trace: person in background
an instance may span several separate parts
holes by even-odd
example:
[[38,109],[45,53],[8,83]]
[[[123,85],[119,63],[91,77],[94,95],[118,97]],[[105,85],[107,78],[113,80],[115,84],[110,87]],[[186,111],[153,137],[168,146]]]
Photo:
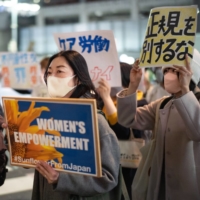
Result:
[[[131,132],[130,129],[123,126],[118,123],[118,119],[116,105],[116,95],[118,91],[122,88],[111,88],[109,84],[106,80],[102,79],[99,82],[99,87],[97,88],[97,92],[98,92],[103,101],[104,106],[103,107],[103,111],[105,114],[110,126],[114,131],[116,135],[119,140],[128,140],[130,137]],[[131,187],[133,180],[135,174],[137,169],[132,168],[128,168],[122,167],[122,171],[127,190],[129,195],[130,199],[132,199],[132,194]],[[123,88],[127,88],[129,84],[130,80],[129,76],[132,66],[126,63],[120,63],[121,74],[122,86]],[[143,99],[143,94],[141,91],[137,91],[137,94],[138,106],[142,106],[148,103],[145,101],[147,100]],[[144,135],[143,131],[136,130],[132,130],[135,138],[140,138]]]
[[[172,95],[165,99],[160,106],[158,129],[156,137],[156,146],[152,161],[148,186],[147,196],[147,200],[162,200],[169,199],[174,200],[185,199],[199,200],[200,194],[200,159],[199,155],[200,145],[200,108],[198,96],[196,95],[195,90],[200,80],[200,60],[198,51],[194,50],[193,59],[190,66],[187,55],[186,58],[186,67],[176,66],[178,65],[163,67],[164,77],[164,86],[166,91]],[[156,108],[161,99],[155,101],[143,107],[137,108],[136,93],[142,74],[141,70],[139,67],[139,62],[136,62],[130,74],[130,83],[128,89],[117,94],[118,116],[119,123],[126,127],[130,127],[142,130],[147,129],[154,130]]]
[[155,80],[151,85],[148,90],[146,94],[146,97],[145,97],[148,103],[150,103],[158,99],[159,99],[164,96],[168,96],[170,95],[164,88],[164,78],[163,74],[162,67],[156,67],[154,71],[156,79]]
[[36,86],[33,87],[31,95],[33,97],[49,97],[46,84],[45,83],[43,79],[43,77],[47,67],[49,59],[49,57],[47,57],[43,58],[40,62],[41,70],[41,74],[40,83]]
[[[32,193],[32,200],[58,200],[85,199],[94,200],[98,199],[113,200],[121,200],[120,182],[118,182],[120,165],[120,152],[117,139],[114,133],[108,124],[105,118],[100,114],[98,114],[98,124],[101,156],[102,170],[102,177],[96,177],[77,174],[58,172],[44,161],[39,161],[36,167],[34,178],[34,181]],[[70,50],[68,51],[62,51],[52,56],[49,60],[44,76],[45,83],[47,84],[48,92],[49,96],[53,98],[74,98],[99,99],[89,74],[88,67],[86,62],[82,55],[75,51]],[[4,128],[7,126],[0,117],[0,123]],[[98,108],[98,101],[97,106]]]
[[152,84],[154,84],[156,79],[155,75],[152,70],[153,69],[145,68],[143,80],[144,85],[145,89],[144,95],[145,99],[148,93],[148,91],[150,91],[152,87]]

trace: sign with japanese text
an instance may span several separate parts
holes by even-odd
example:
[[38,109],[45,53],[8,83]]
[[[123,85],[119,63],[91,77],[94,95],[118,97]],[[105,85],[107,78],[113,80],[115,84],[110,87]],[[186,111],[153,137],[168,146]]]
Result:
[[15,53],[1,52],[0,55],[0,62],[2,77],[2,86],[5,87],[10,87],[16,89],[30,89],[34,86],[38,84],[39,84],[40,78],[40,67],[37,61],[36,54],[31,52],[24,53],[22,52]]
[[150,67],[165,66],[174,65],[185,66],[185,56],[187,53],[190,61],[192,58],[195,39],[196,30],[197,22],[197,6],[184,6],[182,7],[165,7],[155,8],[151,10],[146,31],[145,38],[140,56],[140,67]]
[[100,30],[98,31],[75,32],[73,33],[64,33],[54,34],[54,37],[59,50],[74,50],[82,54],[86,61],[88,66],[90,75],[93,82],[96,87],[99,79],[102,78],[109,82],[111,87],[121,87],[121,75],[118,56],[115,42],[113,32],[108,30]]
[[66,172],[100,177],[102,176],[99,138],[97,118],[97,112],[95,100],[91,99],[63,99],[41,98],[20,98],[2,97],[6,121],[8,125],[7,132],[10,154],[11,164],[14,165],[26,167],[35,167],[35,166],[39,160],[45,161],[56,170]]

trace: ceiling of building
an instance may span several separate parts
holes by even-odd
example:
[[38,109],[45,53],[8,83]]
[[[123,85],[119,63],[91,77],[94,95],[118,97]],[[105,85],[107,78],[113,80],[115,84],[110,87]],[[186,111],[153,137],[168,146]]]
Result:
[[102,1],[107,1],[105,0],[18,0],[19,3],[37,3],[41,6],[49,6],[56,5],[69,4],[83,2],[87,2]]

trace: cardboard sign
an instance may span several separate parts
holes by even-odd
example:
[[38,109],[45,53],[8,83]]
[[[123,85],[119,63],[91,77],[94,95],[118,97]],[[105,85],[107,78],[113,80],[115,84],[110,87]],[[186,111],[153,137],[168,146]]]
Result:
[[3,97],[3,102],[6,120],[8,124],[7,134],[8,136],[11,164],[26,167],[34,167],[40,159],[44,161],[59,171],[102,177],[100,151],[96,104],[94,99],[67,99],[37,98],[19,98]]
[[37,61],[35,53],[28,52],[26,53],[21,52],[15,53],[10,53],[6,52],[4,53],[0,53],[0,61],[2,77],[2,86],[5,87],[10,87],[16,89],[32,89],[32,87],[38,84],[39,84],[40,78],[40,67]]
[[197,22],[197,6],[185,6],[181,7],[165,7],[155,8],[151,10],[146,31],[145,38],[140,56],[140,67],[146,67],[169,66],[174,65],[185,66],[185,54],[188,54],[190,61],[192,57],[195,39],[196,30]]
[[60,50],[74,50],[82,54],[86,61],[88,66],[90,75],[93,82],[96,87],[98,81],[102,78],[109,82],[111,87],[121,87],[121,73],[120,69],[118,56],[115,43],[114,36],[112,31],[105,31],[99,30],[101,31],[90,31],[82,32],[66,33],[62,33],[54,34],[54,38],[59,49]]

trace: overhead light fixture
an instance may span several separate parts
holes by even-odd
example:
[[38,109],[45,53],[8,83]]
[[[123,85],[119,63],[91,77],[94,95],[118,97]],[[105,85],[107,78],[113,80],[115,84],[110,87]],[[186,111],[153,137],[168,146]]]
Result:
[[40,0],[33,0],[34,3],[40,3]]
[[[40,10],[40,6],[37,4],[20,3],[14,4],[10,1],[0,1],[0,5],[1,9],[0,10],[11,12],[11,11],[14,5],[15,7],[16,5],[16,9],[18,12],[18,14],[25,15],[33,15],[38,14],[36,13]],[[33,0],[36,1],[41,1],[39,0]],[[3,8],[5,9],[2,9]]]
[[35,12],[39,11],[40,7],[38,4],[31,4],[23,3],[19,3],[17,6],[17,10],[20,11],[26,11]]
[[136,61],[135,60],[134,58],[130,56],[130,57],[125,54],[122,54],[120,57],[120,61],[123,62],[130,64],[132,64]]

